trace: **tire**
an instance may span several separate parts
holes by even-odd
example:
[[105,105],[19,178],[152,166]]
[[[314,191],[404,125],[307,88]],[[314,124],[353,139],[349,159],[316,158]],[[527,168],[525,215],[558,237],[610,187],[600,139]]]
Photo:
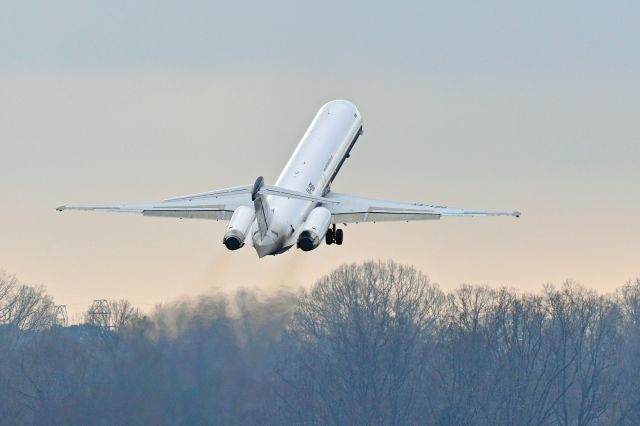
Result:
[[341,229],[337,229],[335,234],[335,241],[337,245],[342,245],[343,239],[343,230]]
[[327,230],[325,238],[326,242],[327,245],[331,245],[334,241],[334,234],[332,229],[328,229],[330,230]]

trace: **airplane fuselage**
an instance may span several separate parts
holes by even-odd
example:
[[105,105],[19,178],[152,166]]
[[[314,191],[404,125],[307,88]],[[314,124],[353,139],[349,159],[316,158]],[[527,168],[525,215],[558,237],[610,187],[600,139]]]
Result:
[[[335,100],[326,104],[319,110],[276,182],[276,186],[316,196],[324,196],[362,131],[362,119],[359,111],[352,103],[344,100]],[[295,244],[300,230],[312,210],[317,206],[318,202],[281,197],[267,196],[268,204],[272,212],[272,219],[267,233],[263,238],[260,234],[257,222],[253,223],[251,230],[254,247],[260,257],[285,251]]]

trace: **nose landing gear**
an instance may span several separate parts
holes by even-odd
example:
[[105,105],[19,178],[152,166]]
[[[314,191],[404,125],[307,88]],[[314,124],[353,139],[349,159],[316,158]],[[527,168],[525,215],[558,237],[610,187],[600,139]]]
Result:
[[338,245],[341,245],[343,241],[343,230],[341,229],[336,229],[336,225],[334,223],[331,228],[329,228],[327,232],[325,238],[327,246],[328,245],[330,245],[334,243]]

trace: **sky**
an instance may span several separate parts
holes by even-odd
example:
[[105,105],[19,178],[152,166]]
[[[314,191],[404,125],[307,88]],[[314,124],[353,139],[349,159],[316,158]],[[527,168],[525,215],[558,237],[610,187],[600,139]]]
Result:
[[[160,303],[217,289],[229,292],[242,287],[260,292],[304,287],[342,263],[386,258],[415,266],[447,290],[466,282],[537,291],[545,284],[571,279],[605,293],[640,275],[640,72],[640,5],[636,2],[343,2],[69,1],[0,1],[0,268],[29,283],[42,285],[72,312],[80,312],[96,298],[124,298],[145,309]],[[523,211],[522,218],[449,218],[437,222],[348,225],[343,246],[322,246],[308,254],[296,250],[260,260],[250,247],[231,253],[222,246],[225,223],[151,218],[125,215],[54,211],[61,204],[154,201],[177,195],[252,183],[259,174],[273,184],[318,108],[336,97],[352,100],[362,112],[365,132],[334,183],[332,190],[379,198],[438,203],[452,206]]]

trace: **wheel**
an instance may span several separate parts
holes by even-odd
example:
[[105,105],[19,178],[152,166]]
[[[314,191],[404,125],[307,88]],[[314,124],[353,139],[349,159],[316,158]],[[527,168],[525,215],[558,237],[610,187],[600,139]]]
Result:
[[343,241],[343,230],[341,229],[337,229],[335,233],[335,241],[337,245],[341,245]]
[[334,233],[332,229],[328,229],[325,236],[326,242],[327,245],[331,245],[334,241]]

